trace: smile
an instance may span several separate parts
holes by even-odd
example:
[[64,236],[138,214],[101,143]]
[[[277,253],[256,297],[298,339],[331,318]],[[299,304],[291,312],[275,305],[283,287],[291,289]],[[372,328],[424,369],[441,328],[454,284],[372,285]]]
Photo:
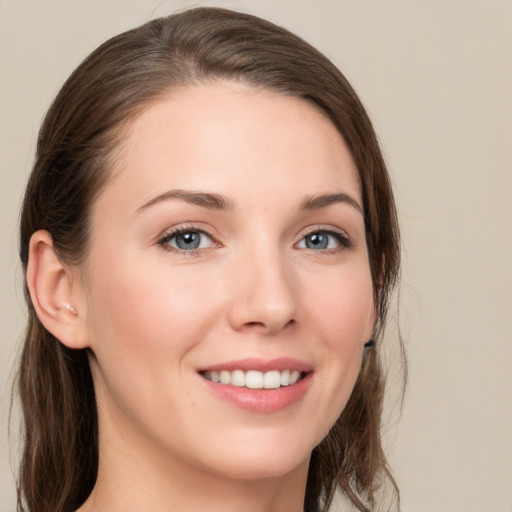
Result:
[[227,370],[213,371],[205,371],[200,373],[204,378],[212,382],[239,387],[244,387],[250,389],[276,389],[293,385],[303,378],[307,373],[289,369],[281,370],[274,370],[265,372],[254,370],[243,371],[240,368],[232,371]]
[[198,375],[211,393],[222,400],[242,409],[259,413],[271,413],[283,410],[302,400],[313,382],[314,367],[310,363],[294,358],[283,357],[274,359],[248,358],[221,362],[197,369]]

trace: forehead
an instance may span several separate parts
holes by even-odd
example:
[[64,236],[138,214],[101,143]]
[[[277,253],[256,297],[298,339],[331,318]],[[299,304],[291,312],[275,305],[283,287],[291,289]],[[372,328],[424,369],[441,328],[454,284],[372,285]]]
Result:
[[331,191],[337,188],[361,198],[360,185],[356,167],[341,135],[330,120],[313,105],[302,99],[233,82],[212,82],[173,90],[150,105],[127,127],[118,155],[115,175],[103,195],[121,194],[126,201],[140,201],[162,192],[162,187],[204,190],[234,196],[256,197],[258,193],[270,195],[285,191],[301,194]]

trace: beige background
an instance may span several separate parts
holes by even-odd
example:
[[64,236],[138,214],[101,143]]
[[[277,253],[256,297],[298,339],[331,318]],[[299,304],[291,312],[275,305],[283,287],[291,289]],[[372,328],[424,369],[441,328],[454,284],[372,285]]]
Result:
[[[402,491],[404,512],[512,512],[512,304],[512,177],[512,0],[408,0],[277,0],[205,2],[258,13],[297,32],[325,52],[343,70],[363,98],[379,132],[393,176],[403,229],[404,273],[401,295],[401,322],[410,355],[410,377],[403,415],[397,426],[393,413],[386,429],[392,464]],[[0,512],[15,510],[14,488],[7,441],[8,381],[23,329],[22,293],[16,251],[16,229],[20,200],[33,157],[34,144],[40,119],[62,82],[83,57],[109,36],[140,23],[198,2],[142,0],[0,0],[0,235],[0,320],[3,334],[0,345]]]

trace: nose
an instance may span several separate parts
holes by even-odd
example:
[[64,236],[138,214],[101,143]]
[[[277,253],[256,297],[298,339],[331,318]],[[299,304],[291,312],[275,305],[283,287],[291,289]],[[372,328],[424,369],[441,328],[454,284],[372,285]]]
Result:
[[269,335],[277,333],[297,322],[297,297],[293,287],[294,282],[291,270],[277,253],[260,254],[242,258],[234,273],[232,284],[233,295],[229,313],[229,320],[233,329],[237,331],[254,331]]

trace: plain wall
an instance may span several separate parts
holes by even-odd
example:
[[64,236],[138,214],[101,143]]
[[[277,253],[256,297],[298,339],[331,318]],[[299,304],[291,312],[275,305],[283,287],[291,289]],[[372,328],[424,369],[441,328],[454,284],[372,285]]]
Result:
[[[17,222],[23,189],[31,166],[38,127],[45,110],[65,78],[88,53],[109,36],[158,16],[192,5],[219,5],[245,10],[268,18],[298,33],[327,54],[342,69],[360,95],[377,127],[392,174],[403,230],[404,266],[400,306],[402,330],[408,345],[410,376],[403,413],[398,425],[394,414],[386,429],[391,462],[401,489],[403,512],[512,512],[512,342],[510,338],[512,264],[512,0],[381,0],[260,0],[203,2],[140,0],[0,0],[0,252],[0,323],[3,332],[0,345],[0,511],[15,510],[15,492],[7,436],[11,370],[24,329],[23,298],[17,252]],[[391,383],[396,392],[399,380],[395,371]],[[393,328],[385,342],[393,345]]]

